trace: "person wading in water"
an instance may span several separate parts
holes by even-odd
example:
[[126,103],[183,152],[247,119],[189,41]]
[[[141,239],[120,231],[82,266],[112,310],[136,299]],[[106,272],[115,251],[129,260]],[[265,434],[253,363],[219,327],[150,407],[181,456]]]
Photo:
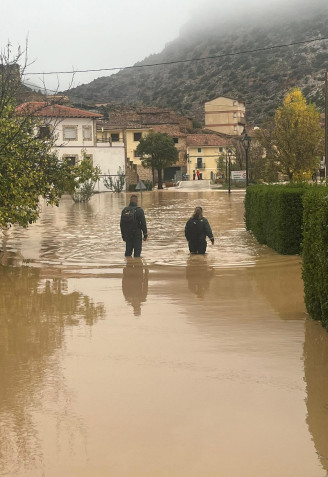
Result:
[[196,207],[193,215],[187,222],[185,228],[185,236],[188,242],[189,250],[191,254],[205,254],[207,246],[206,235],[210,240],[213,246],[214,242],[214,238],[209,222],[204,216],[203,218],[202,207]]
[[132,256],[134,250],[134,257],[140,257],[142,246],[142,233],[143,235],[143,240],[147,240],[147,228],[145,216],[143,209],[138,206],[138,195],[131,195],[130,200],[130,204],[122,210],[120,224],[122,238],[126,245],[125,256],[127,257]]

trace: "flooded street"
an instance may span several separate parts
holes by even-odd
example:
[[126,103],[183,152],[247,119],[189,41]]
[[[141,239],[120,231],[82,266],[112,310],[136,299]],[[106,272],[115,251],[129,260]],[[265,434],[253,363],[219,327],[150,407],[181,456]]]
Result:
[[[120,211],[125,205],[125,195],[106,193],[95,195],[88,204],[76,204],[68,197],[64,197],[59,208],[44,207],[39,221],[28,229],[13,228],[6,236],[0,248],[0,443],[0,476],[55,477],[167,477],[323,477],[328,475],[328,333],[307,317],[304,304],[300,257],[282,256],[259,244],[244,230],[244,192],[227,193],[219,191],[188,192],[168,190],[144,193],[140,202],[145,211],[150,239],[143,243],[142,259],[125,259],[119,227]],[[208,245],[206,256],[189,256],[183,226],[197,204],[201,206],[213,229],[215,246]]]

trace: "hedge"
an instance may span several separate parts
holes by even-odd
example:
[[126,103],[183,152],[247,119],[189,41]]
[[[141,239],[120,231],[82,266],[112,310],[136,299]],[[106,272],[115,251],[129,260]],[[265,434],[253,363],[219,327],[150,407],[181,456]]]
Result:
[[302,253],[303,264],[302,273],[304,283],[305,299],[306,308],[311,317],[316,320],[321,320],[323,325],[328,329],[328,192],[327,187],[311,187],[304,196],[303,232]]
[[252,185],[247,187],[245,201],[245,217],[246,229],[252,232],[259,243],[267,245],[276,251],[281,254],[299,254],[301,251],[302,229],[302,221],[303,209],[302,198],[307,188],[304,184],[297,185]]

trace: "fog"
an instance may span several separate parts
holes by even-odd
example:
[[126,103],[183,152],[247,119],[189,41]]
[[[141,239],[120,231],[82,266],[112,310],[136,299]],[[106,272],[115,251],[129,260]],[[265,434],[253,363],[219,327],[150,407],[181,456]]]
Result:
[[2,51],[10,40],[13,52],[28,39],[29,74],[25,78],[25,83],[40,88],[44,85],[50,89],[66,89],[72,80],[72,74],[62,73],[80,70],[98,70],[74,74],[73,86],[89,82],[98,77],[111,74],[116,71],[104,71],[106,69],[130,66],[153,54],[161,52],[167,44],[173,41],[181,35],[195,36],[208,30],[232,32],[234,28],[242,28],[250,25],[263,27],[270,22],[297,19],[316,9],[328,9],[327,0],[306,1],[302,0],[292,0],[286,3],[281,0],[273,0],[264,2],[260,0],[241,0],[237,3],[224,0],[161,0],[98,0],[94,3],[83,0],[58,0],[54,3],[41,0],[2,0],[0,7],[0,44]]

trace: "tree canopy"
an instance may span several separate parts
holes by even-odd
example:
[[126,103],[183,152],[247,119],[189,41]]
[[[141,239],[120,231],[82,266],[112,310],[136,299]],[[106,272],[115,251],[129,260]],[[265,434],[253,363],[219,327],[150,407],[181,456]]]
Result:
[[166,133],[156,132],[158,133],[151,132],[145,137],[141,138],[136,150],[136,153],[141,156],[141,164],[146,168],[156,169],[158,173],[158,189],[163,189],[162,180],[162,174],[164,169],[176,163],[178,159],[178,151],[175,146],[172,138]]
[[97,179],[98,172],[92,165],[89,159],[85,157],[79,165],[71,166],[65,161],[60,161],[55,152],[54,145],[55,139],[53,133],[46,137],[42,137],[39,133],[40,120],[31,114],[17,114],[16,109],[16,97],[21,88],[21,77],[23,73],[17,65],[21,57],[20,51],[12,60],[9,52],[0,54],[0,230],[16,223],[24,227],[36,221],[40,214],[39,197],[44,198],[47,204],[58,205],[61,195],[65,192],[72,193],[79,184],[89,179]]
[[320,114],[315,105],[306,103],[306,100],[299,88],[295,88],[287,94],[282,105],[277,109],[272,123],[263,129],[258,131],[257,136],[261,144],[266,149],[266,155],[270,160],[274,162],[278,170],[288,176],[290,180],[306,172],[311,172],[318,167],[320,157],[323,153],[323,138],[324,134],[319,122],[319,118]]

